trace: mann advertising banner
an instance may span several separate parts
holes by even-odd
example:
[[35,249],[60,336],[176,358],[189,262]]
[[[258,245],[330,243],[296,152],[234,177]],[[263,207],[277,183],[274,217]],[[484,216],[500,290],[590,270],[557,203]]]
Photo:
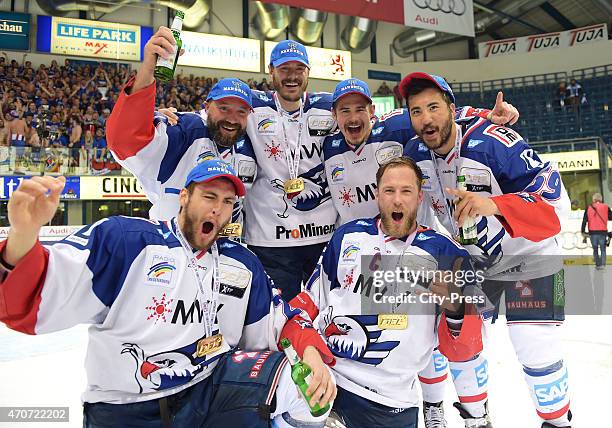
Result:
[[[311,67],[309,77],[314,78],[340,81],[352,77],[351,58],[351,52],[343,50],[318,48],[307,46],[307,50],[309,61]],[[264,60],[266,72],[271,53],[277,42],[266,41],[264,44]]]
[[571,47],[608,39],[607,24],[599,24],[561,32],[549,33],[530,36],[498,40],[481,43],[479,43],[479,57],[484,58],[496,56],[524,53],[531,53],[554,49]]
[[38,15],[37,51],[66,55],[113,59],[118,60],[140,61],[144,44],[152,34],[152,29],[134,25],[59,17],[42,16]]
[[469,36],[474,37],[473,0],[351,0],[341,1],[319,0],[261,0],[265,3],[274,3],[287,5],[295,7],[314,9],[343,15],[358,16],[371,19],[395,23],[407,26]]
[[0,49],[17,50],[29,50],[30,15],[28,14],[7,12],[0,12]]

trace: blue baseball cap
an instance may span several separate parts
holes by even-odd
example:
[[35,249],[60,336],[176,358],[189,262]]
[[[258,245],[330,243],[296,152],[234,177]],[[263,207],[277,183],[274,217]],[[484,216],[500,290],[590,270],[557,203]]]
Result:
[[332,106],[335,106],[336,102],[342,97],[349,94],[354,93],[359,94],[367,98],[370,103],[372,102],[371,94],[368,85],[364,81],[353,78],[349,78],[351,79],[346,79],[337,84],[333,94]]
[[418,79],[428,80],[434,83],[439,89],[448,94],[452,102],[455,103],[455,97],[450,86],[447,81],[443,78],[439,76],[435,75],[431,75],[427,73],[421,72],[415,72],[410,74],[403,78],[400,84],[399,90],[401,95],[407,100],[407,91],[411,84],[413,80]]
[[185,184],[185,188],[189,186],[192,182],[200,183],[203,182],[208,182],[220,178],[226,178],[231,181],[235,188],[237,196],[244,196],[246,192],[244,185],[240,179],[239,179],[231,165],[218,159],[210,159],[199,163],[189,172]]
[[247,84],[239,79],[235,78],[225,78],[220,80],[213,86],[208,95],[206,101],[217,100],[225,98],[237,98],[247,104],[252,110],[252,95],[251,90]]
[[297,61],[310,68],[306,47],[300,43],[292,40],[283,40],[276,45],[273,50],[270,57],[270,64],[275,67],[277,67],[289,61]]

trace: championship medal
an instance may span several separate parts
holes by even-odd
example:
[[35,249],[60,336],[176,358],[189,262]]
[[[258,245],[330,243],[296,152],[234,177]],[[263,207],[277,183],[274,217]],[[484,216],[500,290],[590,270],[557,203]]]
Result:
[[286,193],[288,198],[291,199],[296,196],[305,189],[305,186],[303,178],[299,177],[298,178],[286,180],[284,184],[284,189]]
[[216,334],[215,336],[209,337],[204,338],[198,341],[197,345],[196,354],[197,357],[202,357],[208,354],[214,353],[222,348],[223,338],[222,334]]

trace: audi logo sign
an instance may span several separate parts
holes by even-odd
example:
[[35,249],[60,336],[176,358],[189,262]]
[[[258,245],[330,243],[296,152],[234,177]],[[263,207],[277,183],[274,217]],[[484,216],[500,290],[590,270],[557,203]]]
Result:
[[447,14],[453,14],[459,16],[464,15],[467,9],[466,6],[466,2],[463,0],[411,0],[418,8],[422,9],[426,9],[435,12],[441,12]]
[[358,16],[374,20],[397,23],[406,26],[474,37],[474,23],[473,0],[347,0],[343,1],[335,0],[260,0],[265,3],[274,3],[288,5],[294,7],[311,9],[340,14]]

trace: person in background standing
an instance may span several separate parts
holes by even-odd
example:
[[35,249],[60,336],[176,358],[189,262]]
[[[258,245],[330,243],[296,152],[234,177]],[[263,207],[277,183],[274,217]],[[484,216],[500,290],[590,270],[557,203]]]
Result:
[[609,242],[607,239],[608,233],[607,222],[612,219],[612,211],[608,205],[603,202],[603,197],[599,192],[592,195],[592,204],[588,206],[584,213],[581,229],[582,234],[586,238],[587,235],[586,228],[588,222],[588,232],[593,250],[594,259],[597,271],[605,269],[606,263],[606,247]]

